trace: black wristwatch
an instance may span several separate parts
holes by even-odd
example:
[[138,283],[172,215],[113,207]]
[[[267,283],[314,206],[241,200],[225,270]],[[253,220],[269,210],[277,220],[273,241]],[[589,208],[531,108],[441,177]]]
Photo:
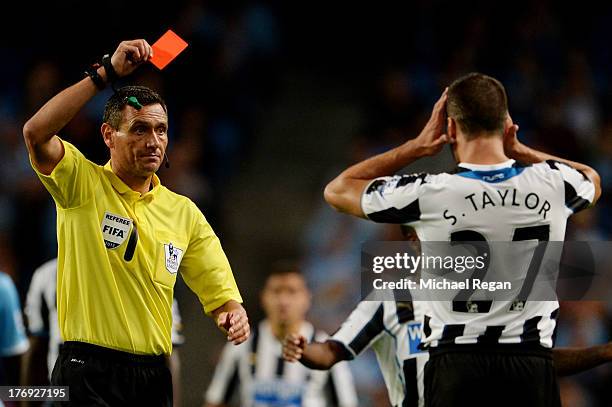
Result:
[[[96,63],[89,67],[85,71],[86,75],[90,77],[98,89],[101,90],[105,89],[109,82],[115,91],[114,84],[119,78],[119,77],[113,66],[111,62],[111,57],[108,53],[102,57],[102,58],[100,63]],[[106,81],[104,81],[97,71],[101,66],[104,68],[106,75]]]
[[101,64],[104,68],[107,76],[107,83],[110,83],[114,90],[114,84],[119,78],[119,77],[113,66],[111,62],[111,57],[109,54],[105,54],[102,59]]
[[97,70],[102,65],[98,64],[94,64],[85,70],[85,74],[91,78],[93,82],[99,90],[101,90],[105,89],[106,85],[106,83],[98,73]]

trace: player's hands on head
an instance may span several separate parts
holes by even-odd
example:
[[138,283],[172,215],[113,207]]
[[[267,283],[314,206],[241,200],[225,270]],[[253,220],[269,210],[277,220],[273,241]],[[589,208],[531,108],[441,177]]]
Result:
[[217,317],[217,325],[227,336],[227,340],[235,345],[242,343],[247,340],[250,334],[250,327],[247,314],[243,307],[237,308],[228,311],[220,312]]
[[120,78],[130,74],[139,66],[150,59],[153,55],[153,50],[146,40],[142,39],[137,40],[123,41],[118,46],[111,58],[111,63]]
[[415,140],[422,156],[432,156],[440,152],[445,144],[450,143],[450,138],[446,133],[446,105],[448,88],[447,87],[434,106],[429,120],[419,135]]
[[282,350],[283,358],[287,361],[291,362],[295,362],[300,360],[303,354],[306,344],[306,339],[304,336],[297,334],[288,334],[283,341],[283,346]]

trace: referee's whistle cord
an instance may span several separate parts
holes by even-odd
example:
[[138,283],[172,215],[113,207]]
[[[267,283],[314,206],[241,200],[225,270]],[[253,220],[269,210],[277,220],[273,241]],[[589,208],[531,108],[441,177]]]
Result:
[[133,223],[133,229],[131,234],[130,235],[124,256],[124,260],[127,261],[131,261],[134,255],[136,247],[138,240],[138,233],[136,223]]

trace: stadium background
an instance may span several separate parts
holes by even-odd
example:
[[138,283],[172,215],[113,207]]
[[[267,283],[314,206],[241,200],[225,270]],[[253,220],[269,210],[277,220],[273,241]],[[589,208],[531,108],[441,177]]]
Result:
[[[194,199],[221,237],[253,322],[261,316],[257,294],[268,264],[277,258],[299,257],[316,296],[310,319],[331,332],[359,300],[358,267],[360,243],[365,240],[397,237],[395,230],[336,214],[322,202],[322,186],[347,164],[386,149],[418,134],[441,90],[459,75],[476,69],[501,79],[508,91],[513,119],[521,125],[520,137],[533,146],[592,165],[601,173],[604,192],[599,206],[571,220],[567,237],[578,240],[609,240],[612,221],[609,193],[612,186],[612,48],[612,7],[543,1],[507,4],[416,1],[399,8],[393,4],[370,6],[272,1],[126,3],[115,0],[97,4],[77,1],[14,4],[15,10],[4,14],[1,45],[0,93],[0,268],[13,276],[23,297],[33,269],[56,254],[54,204],[29,166],[20,130],[25,120],[53,94],[82,77],[84,68],[106,52],[112,53],[120,40],[144,37],[151,42],[171,27],[191,44],[187,51],[161,73],[148,65],[123,82],[145,84],[159,91],[169,103],[171,168],[159,170],[163,184]],[[199,405],[223,340],[184,284],[177,285],[187,343],[182,349],[183,399],[186,406]],[[610,340],[611,306],[598,303],[564,303],[557,345],[589,345]],[[565,406],[612,406],[609,384],[612,379],[611,365],[561,381]],[[98,164],[108,159],[98,128],[108,90],[92,101],[62,133]],[[384,390],[371,355],[355,368],[363,405],[385,405]],[[412,169],[445,170],[453,163],[447,152]]]

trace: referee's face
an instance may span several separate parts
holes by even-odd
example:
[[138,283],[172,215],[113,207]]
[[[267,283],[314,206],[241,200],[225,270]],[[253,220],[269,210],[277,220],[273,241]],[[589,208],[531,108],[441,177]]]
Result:
[[310,293],[302,276],[296,273],[281,274],[273,275],[268,278],[261,297],[263,307],[267,317],[272,323],[292,324],[304,320],[310,306]]
[[118,170],[132,176],[145,178],[150,176],[157,171],[162,164],[168,141],[167,133],[168,127],[167,115],[160,103],[143,106],[139,111],[131,106],[124,106],[122,121],[118,129],[111,132],[105,140],[111,151],[111,156],[114,170]]

